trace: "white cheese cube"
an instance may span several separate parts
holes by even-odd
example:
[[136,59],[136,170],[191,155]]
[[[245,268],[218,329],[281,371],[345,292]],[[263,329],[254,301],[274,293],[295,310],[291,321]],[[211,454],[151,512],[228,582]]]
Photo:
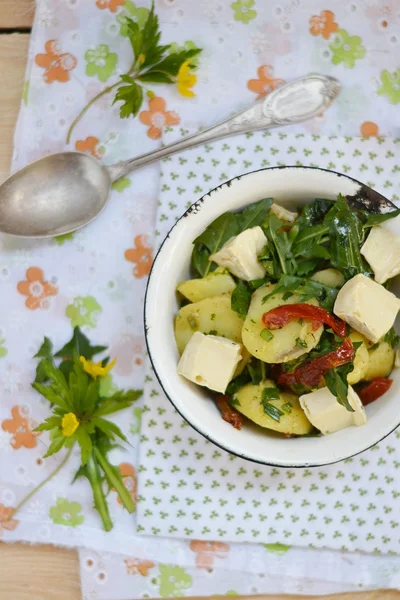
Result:
[[186,346],[179,362],[177,370],[179,374],[197,384],[218,392],[224,393],[235,372],[237,365],[242,357],[242,345],[223,337],[211,335],[206,335],[200,332],[195,332]]
[[337,398],[331,393],[327,387],[322,388],[307,394],[302,395],[299,399],[301,406],[310,422],[325,435],[335,432],[353,425],[359,426],[365,424],[367,420],[366,414],[360,399],[352,387],[348,386],[348,401],[355,412],[350,412],[343,406],[337,402]]
[[210,256],[209,260],[215,262],[221,266],[225,266],[232,274],[241,279],[247,281],[263,278],[266,271],[262,264],[257,260],[263,248],[267,245],[267,239],[261,227],[257,226],[246,230],[226,242],[224,246],[216,253]]
[[292,223],[297,219],[298,215],[298,213],[296,213],[289,211],[281,206],[277,204],[273,203],[271,206],[270,211],[274,214],[281,220],[287,221]]
[[400,238],[388,229],[382,226],[374,226],[371,230],[366,240],[361,249],[361,252],[371,267],[374,273],[376,282],[383,284],[388,279],[392,278],[400,273]]
[[358,274],[347,282],[340,290],[335,301],[333,313],[342,319],[358,332],[362,334],[373,343],[376,343],[380,338],[386,334],[393,325],[400,307],[400,301],[395,295],[388,291],[381,285],[362,274]]

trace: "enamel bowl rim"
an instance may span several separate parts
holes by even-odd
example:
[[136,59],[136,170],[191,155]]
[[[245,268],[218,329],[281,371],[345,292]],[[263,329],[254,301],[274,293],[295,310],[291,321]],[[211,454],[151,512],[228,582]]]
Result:
[[[166,259],[172,257],[167,253],[169,244],[173,243],[176,233],[188,216],[193,217],[201,211],[207,214],[207,199],[226,188],[230,188],[234,182],[253,177],[259,173],[278,171],[283,175],[285,171],[303,171],[307,177],[312,177],[313,173],[320,172],[350,181],[363,191],[374,195],[385,202],[391,204],[387,199],[373,190],[369,186],[346,174],[320,167],[302,166],[292,166],[277,166],[262,168],[238,175],[213,188],[194,202],[190,206],[176,221],[163,240],[155,256],[148,278],[144,301],[144,319],[145,339],[148,353],[152,368],[165,395],[179,415],[198,433],[207,440],[229,453],[254,463],[269,466],[288,468],[299,468],[320,467],[337,463],[357,455],[374,446],[396,430],[400,423],[400,413],[393,426],[392,423],[371,442],[365,435],[366,443],[355,449],[338,457],[322,460],[309,460],[290,462],[290,460],[270,460],[266,457],[247,456],[246,452],[241,452],[230,446],[222,439],[209,434],[191,419],[187,413],[180,405],[175,393],[167,390],[169,378],[160,376],[157,363],[160,358],[158,348],[158,336],[153,336],[149,333],[152,329],[148,324],[153,321],[157,299],[157,293],[153,291],[159,270],[165,270],[163,266]],[[199,390],[198,395],[203,395],[202,387],[187,383]],[[237,209],[226,206],[225,210],[221,209],[218,214],[228,211]],[[331,438],[337,434],[331,434],[322,438],[308,438],[317,439]],[[243,203],[242,208],[256,201],[252,200],[247,203]],[[172,342],[176,348],[175,341],[172,331]],[[290,441],[297,441],[302,438],[297,438]],[[232,429],[232,425],[224,424]],[[283,203],[278,198],[277,203]],[[363,429],[365,426],[354,429]],[[174,290],[177,280],[173,285]]]

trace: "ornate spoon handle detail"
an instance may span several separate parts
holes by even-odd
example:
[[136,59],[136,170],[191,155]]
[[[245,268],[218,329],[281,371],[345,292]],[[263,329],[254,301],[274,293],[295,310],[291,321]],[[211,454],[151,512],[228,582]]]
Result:
[[271,128],[277,126],[297,123],[311,118],[326,110],[339,93],[340,85],[336,79],[316,74],[304,77],[282,86],[250,107],[221,123],[206,130],[164,147],[154,152],[148,153],[130,160],[120,162],[107,167],[112,180],[116,180],[132,170],[175,153],[186,150],[192,147],[235,134]]

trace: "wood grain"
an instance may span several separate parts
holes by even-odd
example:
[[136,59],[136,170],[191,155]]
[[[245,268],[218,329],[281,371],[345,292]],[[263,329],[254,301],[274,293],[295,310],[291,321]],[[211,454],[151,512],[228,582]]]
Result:
[[34,0],[0,0],[0,29],[26,29],[32,26],[35,9],[35,4]]
[[39,546],[0,543],[0,600],[81,600],[78,556],[76,551],[53,547],[49,545]]
[[0,71],[1,75],[0,96],[0,129],[1,133],[0,138],[0,181],[3,181],[8,175],[11,161],[13,136],[15,124],[20,105],[20,100],[22,92],[27,55],[29,43],[29,34],[16,34],[4,35],[0,35]]

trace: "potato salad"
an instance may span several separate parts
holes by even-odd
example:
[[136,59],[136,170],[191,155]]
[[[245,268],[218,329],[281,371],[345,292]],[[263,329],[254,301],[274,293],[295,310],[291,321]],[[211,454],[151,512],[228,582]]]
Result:
[[364,425],[367,419],[364,406],[382,396],[391,386],[390,374],[399,361],[396,350],[399,339],[393,327],[400,305],[400,301],[390,290],[391,279],[400,273],[400,239],[387,228],[385,221],[398,217],[400,209],[383,214],[374,214],[351,207],[344,196],[339,195],[338,200],[315,199],[296,212],[290,211],[267,198],[248,206],[238,213],[227,212],[218,217],[193,243],[192,264],[193,278],[179,283],[177,291],[181,306],[175,318],[175,338],[180,357],[178,373],[192,382],[209,390],[224,420],[239,430],[246,418],[260,427],[288,436],[326,435],[347,427]]

